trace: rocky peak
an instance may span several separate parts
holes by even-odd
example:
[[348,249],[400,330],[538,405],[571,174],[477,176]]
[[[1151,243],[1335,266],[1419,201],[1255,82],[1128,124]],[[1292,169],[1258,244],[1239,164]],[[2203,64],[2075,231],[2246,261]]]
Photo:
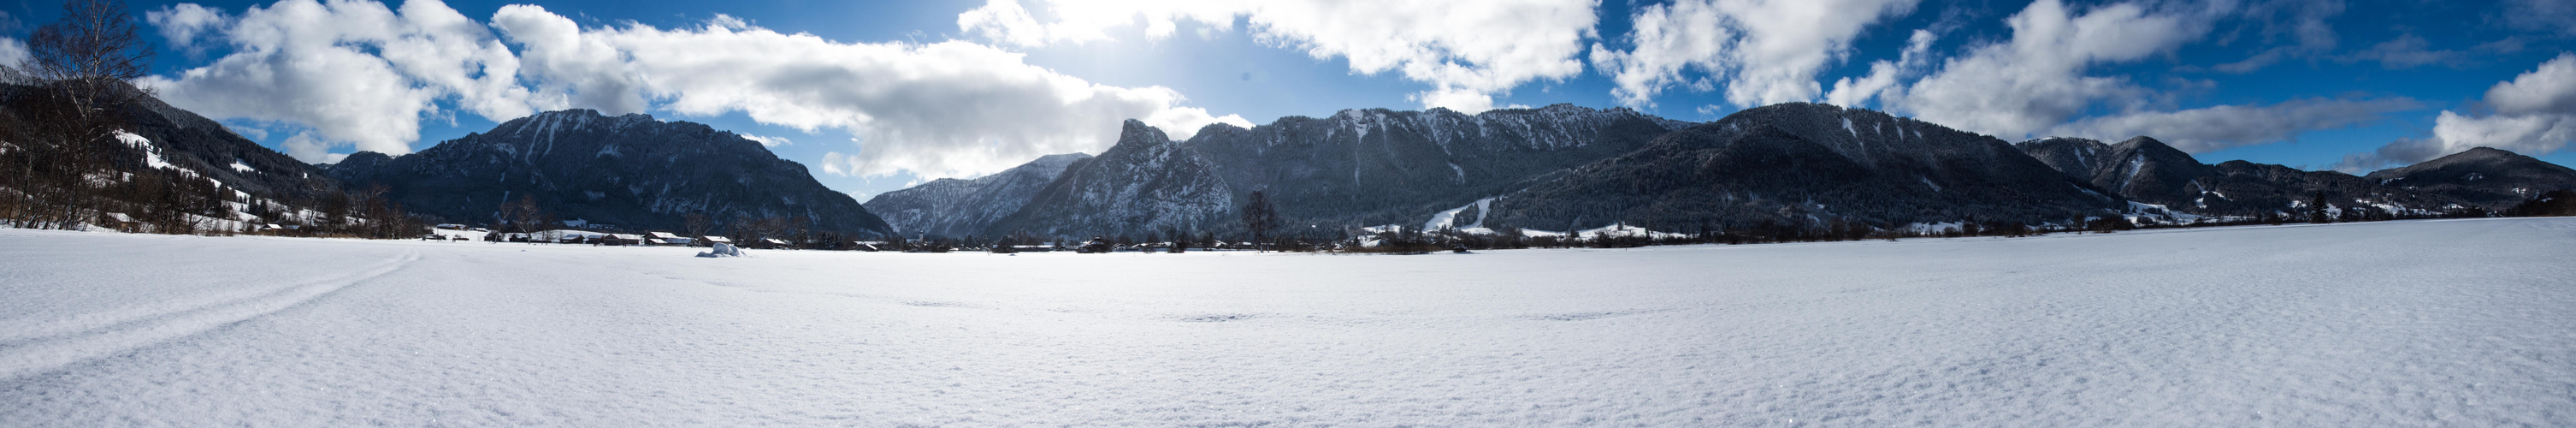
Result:
[[1128,119],[1123,122],[1121,132],[1115,146],[1126,146],[1132,144],[1149,147],[1170,142],[1168,135],[1161,130],[1136,119]]

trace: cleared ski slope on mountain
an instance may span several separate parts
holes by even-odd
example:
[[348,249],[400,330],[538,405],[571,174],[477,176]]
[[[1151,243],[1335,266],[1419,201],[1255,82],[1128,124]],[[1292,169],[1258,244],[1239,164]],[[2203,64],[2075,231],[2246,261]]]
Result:
[[695,250],[448,242],[183,237],[0,230],[0,426],[253,425],[1241,425],[1884,425],[2471,426],[2576,425],[2576,219],[2499,219],[2230,228],[2036,237],[1385,256],[1260,255],[1239,253],[986,255],[755,251],[753,258],[694,259]]

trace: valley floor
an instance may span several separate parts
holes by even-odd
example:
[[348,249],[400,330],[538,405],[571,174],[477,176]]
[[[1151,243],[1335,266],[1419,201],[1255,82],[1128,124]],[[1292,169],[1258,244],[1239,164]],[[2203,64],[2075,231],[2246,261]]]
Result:
[[1221,253],[988,255],[762,251],[737,259],[692,258],[695,249],[0,231],[0,426],[693,425],[1561,425],[2332,426],[2576,425],[2576,218],[2418,221],[2152,231],[2097,235],[1380,256]]

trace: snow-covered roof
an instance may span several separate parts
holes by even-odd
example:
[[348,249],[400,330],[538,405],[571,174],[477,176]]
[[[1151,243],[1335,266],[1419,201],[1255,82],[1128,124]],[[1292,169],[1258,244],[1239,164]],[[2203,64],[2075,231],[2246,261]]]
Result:
[[678,238],[678,235],[668,232],[648,232],[647,235],[653,238]]

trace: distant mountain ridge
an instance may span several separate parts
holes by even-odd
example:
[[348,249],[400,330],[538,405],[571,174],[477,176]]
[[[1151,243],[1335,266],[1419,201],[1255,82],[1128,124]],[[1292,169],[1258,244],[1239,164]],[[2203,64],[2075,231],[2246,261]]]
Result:
[[1220,124],[1203,127],[1188,141],[1172,141],[1162,131],[1130,119],[1115,146],[1091,159],[1075,163],[1016,213],[983,228],[982,235],[1036,234],[1066,236],[1231,231],[1241,227],[1234,214],[1252,191],[1263,191],[1285,217],[1316,228],[1418,221],[1421,215],[1517,189],[1516,182],[1634,150],[1657,136],[1691,123],[1660,118],[1623,108],[1600,110],[1562,104],[1534,109],[1496,109],[1471,116],[1439,108],[1427,111],[1347,110],[1326,118],[1291,116],[1249,129]]
[[[2473,208],[2500,210],[2547,189],[2576,187],[2576,171],[2500,150],[2480,149],[2365,177],[2241,161],[2207,164],[2154,138],[2141,136],[2110,145],[2090,139],[2053,137],[2015,143],[1874,111],[1803,102],[1747,109],[1703,125],[1669,120],[1624,109],[1600,110],[1564,105],[1466,115],[1440,109],[1426,111],[1346,110],[1327,118],[1289,117],[1250,129],[1211,124],[1186,141],[1171,141],[1161,130],[1130,120],[1116,145],[1094,159],[1041,161],[1022,168],[1063,169],[1010,215],[976,226],[1009,203],[983,196],[938,229],[947,234],[1073,236],[1182,232],[1240,232],[1237,213],[1250,191],[1265,191],[1295,234],[1328,235],[1351,226],[1449,224],[1553,230],[1584,229],[1619,223],[1670,231],[1757,226],[1817,227],[1830,221],[1882,229],[1957,223],[2075,224],[2098,218],[2291,217],[2320,193],[2335,210],[2422,217]],[[964,198],[969,187],[952,183],[899,192],[902,206],[936,206],[941,198]],[[1024,190],[1039,177],[1016,173],[1005,180]]]
[[1786,103],[1744,110],[1712,122],[1665,135],[1646,148],[1530,182],[1528,189],[1496,199],[1487,223],[1546,230],[1586,228],[1621,222],[1663,230],[1695,230],[1701,226],[1740,228],[1763,225],[1815,225],[1833,220],[1886,227],[1971,220],[2038,223],[2117,215],[2124,205],[2085,183],[2070,179],[1995,138],[1868,110],[1804,103]]
[[488,132],[470,134],[400,158],[372,152],[358,152],[327,168],[330,174],[355,186],[384,184],[390,187],[389,197],[416,212],[438,216],[450,221],[489,222],[500,205],[527,195],[560,218],[634,229],[680,230],[684,214],[697,213],[721,224],[742,217],[785,217],[806,219],[813,230],[890,237],[890,227],[846,194],[822,186],[798,163],[780,159],[756,142],[697,123],[657,120],[645,114],[605,116],[591,110],[577,109],[541,113],[504,122]]
[[2479,147],[2414,165],[2377,171],[2362,177],[2382,185],[2451,196],[2494,210],[2502,210],[2551,190],[2576,189],[2576,170],[2503,150]]
[[[2017,146],[2070,176],[2081,178],[2130,200],[2201,215],[2251,216],[2266,213],[2289,213],[2321,193],[2336,208],[2362,206],[2398,214],[2427,215],[2471,206],[2498,211],[2521,201],[2490,198],[2480,200],[2462,197],[2461,189],[2417,189],[2387,185],[2378,181],[2334,171],[2307,171],[2285,166],[2236,161],[2204,165],[2189,155],[2148,137],[2137,137],[2115,145],[2087,139],[2058,137],[2025,141]],[[2472,151],[2506,153],[2495,149],[2477,149]]]
[[1060,176],[1075,162],[1092,158],[1089,154],[1074,153],[1043,156],[1036,160],[1002,172],[970,180],[943,178],[909,188],[878,194],[862,205],[886,220],[897,232],[905,235],[964,236],[981,232],[981,228],[1016,212],[1046,186]]

